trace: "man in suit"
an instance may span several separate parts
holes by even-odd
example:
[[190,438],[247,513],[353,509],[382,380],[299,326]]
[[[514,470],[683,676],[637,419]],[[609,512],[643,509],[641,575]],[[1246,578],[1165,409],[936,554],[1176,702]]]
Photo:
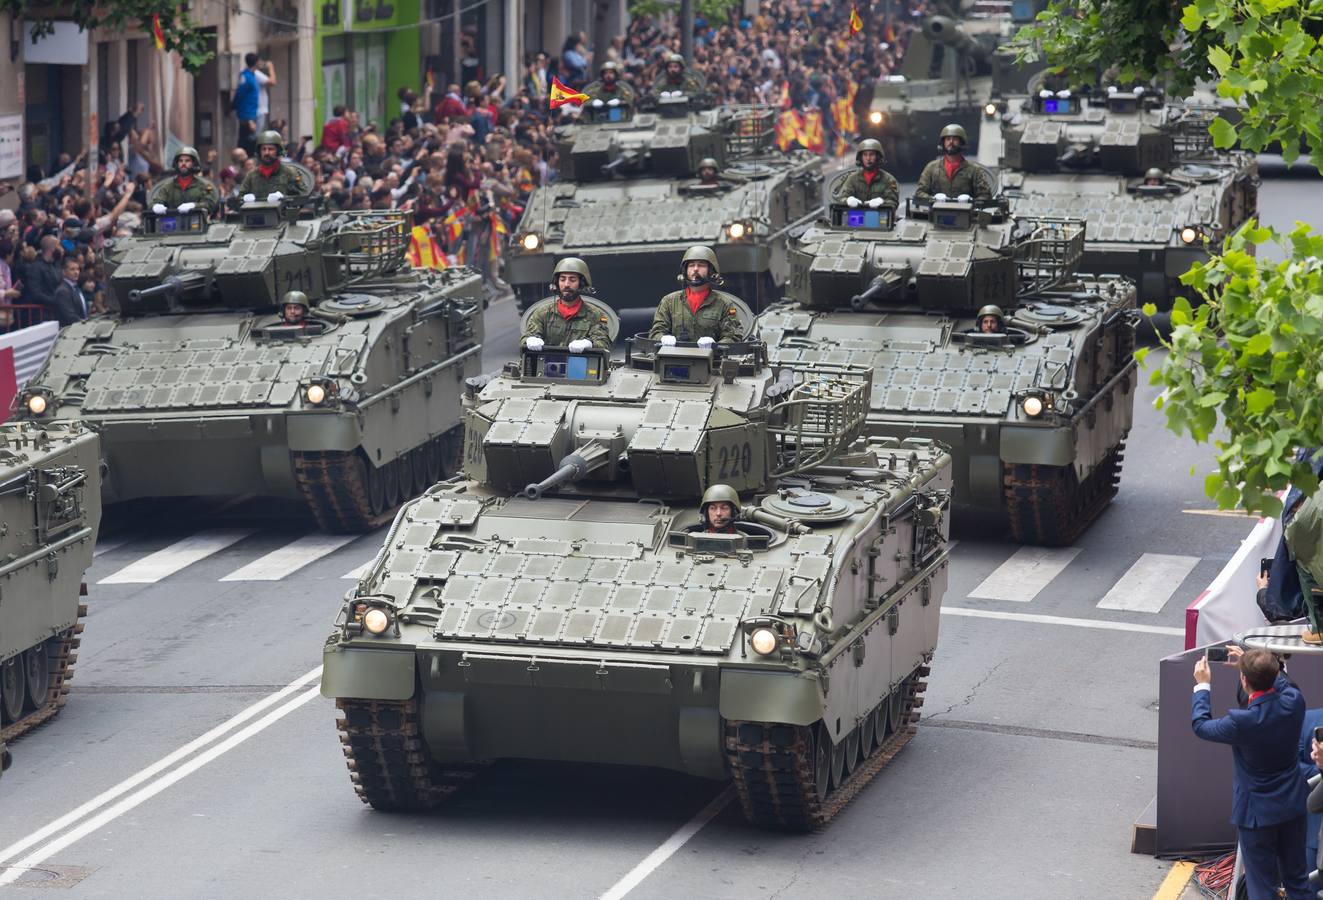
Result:
[[87,319],[87,307],[78,286],[81,273],[81,264],[76,256],[71,255],[64,259],[62,271],[62,280],[54,292],[51,305],[57,316],[61,328]]
[[1276,897],[1276,885],[1284,885],[1288,900],[1314,900],[1308,885],[1305,863],[1307,785],[1298,768],[1297,749],[1306,704],[1299,690],[1281,674],[1278,657],[1266,650],[1252,649],[1237,654],[1241,685],[1249,697],[1246,709],[1233,709],[1220,719],[1211,717],[1211,674],[1206,657],[1201,657],[1194,668],[1195,687],[1192,702],[1192,728],[1200,739],[1231,745],[1235,767],[1232,821],[1236,826],[1250,900],[1269,900]]

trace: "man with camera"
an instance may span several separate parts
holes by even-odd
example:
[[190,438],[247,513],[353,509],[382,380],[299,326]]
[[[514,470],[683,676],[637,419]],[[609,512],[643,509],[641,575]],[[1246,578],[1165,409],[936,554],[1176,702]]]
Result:
[[1303,851],[1305,845],[1307,784],[1300,776],[1296,755],[1301,725],[1305,712],[1305,701],[1299,690],[1282,674],[1278,656],[1261,649],[1242,650],[1235,646],[1228,648],[1227,664],[1239,667],[1241,686],[1249,698],[1244,709],[1231,709],[1224,717],[1211,717],[1211,674],[1208,655],[1199,659],[1194,668],[1195,685],[1192,701],[1192,728],[1200,739],[1231,745],[1235,767],[1232,821],[1236,826],[1250,900],[1266,900],[1277,897],[1276,885],[1284,885],[1288,900],[1312,900],[1313,895],[1308,886]]

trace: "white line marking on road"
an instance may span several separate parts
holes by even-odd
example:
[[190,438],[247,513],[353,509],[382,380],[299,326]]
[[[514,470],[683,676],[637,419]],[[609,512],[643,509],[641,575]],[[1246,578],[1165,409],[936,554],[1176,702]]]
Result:
[[0,851],[0,865],[50,836],[57,833],[192,754],[320,677],[323,667],[319,665],[281,689],[244,709],[226,721],[126,779],[28,836]]
[[0,886],[13,883],[28,870],[40,865],[53,856],[196,771],[267,728],[320,694],[320,686],[313,686],[228,738],[103,811],[0,872]]
[[708,804],[604,893],[600,896],[599,900],[619,900],[628,894],[668,859],[729,804],[735,795],[734,786],[728,786]]
[[1111,588],[1096,606],[1101,609],[1154,613],[1160,612],[1181,583],[1200,561],[1200,557],[1144,553]]
[[93,557],[96,558],[103,554],[117,549],[131,542],[136,538],[130,537],[123,537],[121,538],[107,539],[99,540],[95,545]]
[[1064,617],[1036,614],[1027,614],[967,608],[942,606],[941,613],[949,615],[1010,621],[1097,629],[1185,637],[1185,628]]
[[968,596],[976,598],[1022,602],[1029,602],[1066,568],[1081,551],[1076,547],[1054,548],[1024,546],[1019,549],[980,583]]
[[109,576],[100,580],[97,584],[134,583],[155,583],[253,534],[255,529],[219,529],[196,533],[134,562]]
[[333,535],[314,533],[300,538],[253,561],[220,579],[222,581],[272,581],[279,580],[299,569],[357,539],[359,535]]
[[343,579],[358,579],[364,574],[371,562],[371,559],[367,562],[363,563],[341,577]]

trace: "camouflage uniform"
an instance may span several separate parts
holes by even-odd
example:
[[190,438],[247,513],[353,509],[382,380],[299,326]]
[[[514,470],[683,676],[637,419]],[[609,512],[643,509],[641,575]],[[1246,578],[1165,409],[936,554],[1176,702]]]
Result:
[[636,97],[635,92],[631,86],[617,79],[613,90],[608,90],[604,81],[599,79],[584,87],[582,91],[589,97],[589,101],[601,99],[604,103],[612,99],[618,99],[623,104],[634,106]]
[[844,203],[848,197],[855,197],[864,202],[879,197],[883,199],[885,206],[899,207],[899,188],[897,180],[888,172],[879,167],[877,175],[870,184],[865,180],[863,168],[857,168],[840,184],[833,198],[834,203]]
[[274,174],[269,178],[261,173],[260,167],[256,167],[246,174],[238,190],[239,195],[253,194],[258,201],[264,201],[270,193],[279,192],[286,197],[301,196],[308,193],[311,186],[305,185],[302,175],[295,169],[280,164]]
[[610,350],[610,340],[607,326],[608,320],[607,316],[595,310],[586,303],[581,302],[579,310],[567,320],[559,311],[556,299],[551,297],[551,302],[542,304],[530,315],[521,337],[521,344],[529,337],[539,337],[546,345],[554,347],[566,347],[573,340],[586,339],[591,341],[595,349]]
[[944,193],[951,201],[961,194],[968,194],[976,201],[992,200],[994,185],[991,175],[982,166],[964,158],[953,177],[948,178],[943,157],[939,157],[926,165],[921,174],[914,195],[915,199],[921,202],[931,202],[935,194]]
[[674,336],[680,341],[693,342],[704,336],[711,337],[720,342],[740,341],[744,336],[734,296],[713,288],[695,313],[691,311],[684,289],[665,295],[658,304],[649,333],[651,339],[656,340],[667,334]]
[[690,97],[696,97],[705,93],[705,82],[686,68],[683,72],[680,84],[670,82],[669,75],[663,70],[654,81],[652,88],[652,93],[655,97],[663,91],[680,91]]
[[178,185],[178,176],[170,178],[154,195],[153,202],[162,204],[170,209],[177,209],[180,204],[190,202],[203,209],[209,214],[215,211],[219,203],[217,192],[212,183],[195,175],[187,189]]

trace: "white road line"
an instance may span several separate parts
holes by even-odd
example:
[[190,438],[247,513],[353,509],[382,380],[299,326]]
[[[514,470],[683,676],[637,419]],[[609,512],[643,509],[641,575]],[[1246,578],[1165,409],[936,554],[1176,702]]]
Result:
[[26,837],[0,851],[0,865],[38,843],[66,828],[209,744],[276,704],[320,677],[323,668],[319,665],[276,692],[251,705],[216,727],[157,761]]
[[1200,561],[1200,557],[1144,553],[1111,588],[1096,606],[1101,609],[1105,609],[1152,613],[1160,612],[1182,582]]
[[942,614],[966,617],[993,619],[1026,623],[1043,624],[1128,632],[1185,637],[1185,628],[1064,617],[1035,614],[1027,614],[944,606],[940,609]]
[[1020,548],[977,586],[968,596],[975,598],[1022,602],[1030,601],[1067,567],[1081,551],[1076,547],[1052,548],[1025,546]]
[[267,728],[320,694],[320,686],[313,686],[228,738],[94,816],[0,872],[0,886],[13,883],[29,869],[39,866],[53,856],[196,771]]
[[98,540],[94,549],[94,558],[98,557],[103,554],[117,549],[129,543],[136,538],[132,537],[121,537],[123,538],[106,539]]
[[355,568],[341,577],[343,579],[357,579],[361,577],[371,563],[371,559]]
[[253,534],[254,529],[218,529],[197,533],[140,559],[107,577],[100,580],[97,584],[134,583],[155,583]]
[[598,900],[619,900],[628,894],[686,843],[731,802],[735,795],[734,786],[728,786],[705,807],[676,831],[602,895]]
[[272,581],[279,580],[299,569],[357,539],[359,535],[333,535],[314,533],[300,538],[253,561],[220,579],[222,581]]

